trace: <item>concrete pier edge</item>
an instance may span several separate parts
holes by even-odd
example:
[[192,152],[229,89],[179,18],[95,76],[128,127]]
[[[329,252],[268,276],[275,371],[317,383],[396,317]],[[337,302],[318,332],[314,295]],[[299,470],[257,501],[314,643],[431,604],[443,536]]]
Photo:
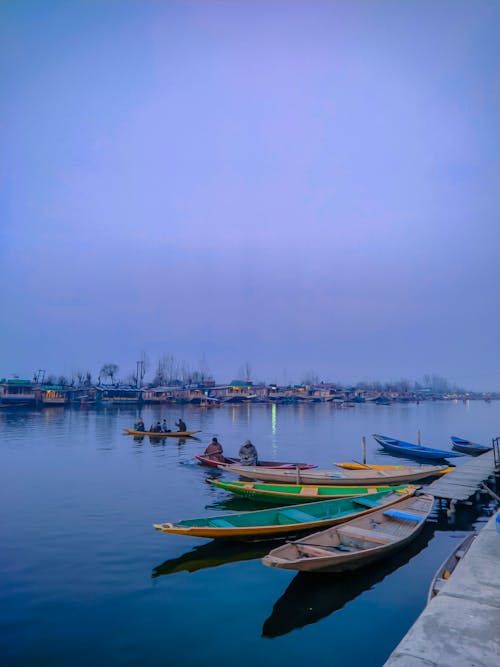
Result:
[[407,634],[385,662],[386,667],[496,667],[500,664],[500,537],[495,526],[497,511],[481,530],[468,552],[459,563],[441,591],[425,608]]

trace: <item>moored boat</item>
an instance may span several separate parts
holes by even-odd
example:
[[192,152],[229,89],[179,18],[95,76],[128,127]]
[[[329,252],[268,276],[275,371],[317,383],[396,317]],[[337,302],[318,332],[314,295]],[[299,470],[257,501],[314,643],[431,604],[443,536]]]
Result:
[[451,436],[452,446],[455,450],[464,454],[468,454],[474,456],[482,454],[492,450],[492,446],[484,446],[465,439],[454,436]]
[[460,561],[466,553],[477,535],[477,533],[471,533],[465,537],[442,564],[434,576],[429,589],[428,598],[428,602],[440,592],[447,581]]
[[264,539],[268,537],[304,532],[338,524],[354,517],[362,516],[399,503],[415,493],[414,487],[407,487],[397,491],[389,490],[373,495],[369,498],[361,497],[346,499],[329,500],[290,507],[281,507],[254,511],[240,512],[219,516],[154,524],[154,528],[162,532],[198,537],[226,539],[233,538],[243,539],[248,538]]
[[[202,464],[210,467],[219,468],[223,468],[229,465],[240,465],[240,458],[223,457],[224,461],[215,460],[209,456],[199,455],[198,454],[194,457]],[[258,466],[273,468],[296,469],[297,467],[302,470],[316,468],[317,466],[313,464],[288,462],[266,461],[260,461],[259,459]]]
[[[408,467],[403,465],[390,465],[368,464],[364,464],[357,462],[340,462],[334,464],[335,466],[347,469],[353,470],[357,470],[370,469],[375,470],[396,471],[406,467]],[[443,470],[434,474],[439,475],[443,475],[448,473],[456,468],[453,466],[449,466],[447,467],[443,467]],[[413,467],[418,468],[418,465]]]
[[395,470],[375,470],[371,469],[351,470],[338,468],[333,470],[297,470],[274,469],[255,466],[245,466],[227,465],[224,470],[248,479],[276,482],[293,483],[300,484],[354,486],[365,485],[391,485],[411,482],[436,475],[448,466],[429,465],[413,466],[403,466]]
[[171,437],[175,437],[182,438],[188,437],[200,432],[200,430],[186,431],[159,432],[149,431],[139,431],[131,429],[124,429],[124,433],[129,435],[138,436],[149,436],[157,438]]
[[262,483],[251,481],[236,481],[210,479],[206,481],[216,487],[230,492],[238,496],[245,497],[253,501],[282,505],[289,504],[297,504],[361,496],[370,497],[374,494],[391,490],[395,491],[405,489],[407,485],[397,486],[382,485],[378,486],[355,486],[307,485]]
[[463,455],[461,453],[437,449],[419,445],[377,434],[373,434],[372,437],[386,450],[395,453],[402,454],[405,456],[430,460],[442,460]]
[[361,516],[341,524],[288,543],[272,550],[262,561],[264,565],[292,570],[322,572],[339,572],[357,569],[387,556],[401,549],[419,534],[423,528],[426,520],[432,510],[434,498],[428,494],[402,500],[396,507],[379,509],[367,516]]

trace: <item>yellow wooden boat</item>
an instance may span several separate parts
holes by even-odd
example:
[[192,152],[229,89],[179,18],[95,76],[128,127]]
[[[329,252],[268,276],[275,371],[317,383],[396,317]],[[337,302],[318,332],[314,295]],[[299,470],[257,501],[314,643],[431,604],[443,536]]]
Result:
[[131,429],[124,429],[124,433],[129,435],[138,436],[149,436],[157,438],[169,437],[173,437],[182,438],[189,437],[197,433],[201,432],[200,430],[186,431],[157,432],[149,431],[139,431]]
[[[370,470],[397,471],[401,469],[407,468],[407,465],[389,465],[369,464],[365,464],[357,462],[336,462],[333,466],[351,470]],[[435,473],[436,476],[441,476],[450,472],[456,468],[453,466],[449,466]],[[418,465],[413,467],[418,469]]]

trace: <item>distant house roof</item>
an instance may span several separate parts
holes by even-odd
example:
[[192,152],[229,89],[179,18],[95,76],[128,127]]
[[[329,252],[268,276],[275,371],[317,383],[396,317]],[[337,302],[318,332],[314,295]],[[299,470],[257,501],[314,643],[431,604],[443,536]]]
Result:
[[246,381],[234,380],[229,383],[229,386],[236,387],[250,387],[254,384],[250,381]]
[[4,384],[19,385],[33,385],[33,383],[31,380],[17,379],[6,379],[4,378],[0,380],[0,383]]

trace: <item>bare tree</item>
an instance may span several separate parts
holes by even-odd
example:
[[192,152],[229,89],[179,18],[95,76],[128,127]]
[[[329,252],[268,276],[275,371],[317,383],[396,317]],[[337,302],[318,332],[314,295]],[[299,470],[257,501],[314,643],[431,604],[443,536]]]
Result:
[[179,376],[179,367],[175,358],[171,355],[163,355],[158,362],[158,363],[155,375],[153,379],[153,385],[159,385],[172,384]]
[[208,365],[206,361],[205,354],[203,354],[199,364],[201,381],[202,382],[210,378],[210,371]]
[[111,381],[111,384],[114,384],[114,379],[119,369],[118,365],[111,363],[107,363],[102,366],[100,371],[100,375],[105,377],[109,377]]
[[240,365],[237,375],[238,375],[238,379],[248,382],[251,380],[252,368],[250,362],[246,361],[241,367]]
[[127,385],[133,386],[137,386],[137,375],[133,373],[132,372],[123,379],[123,383]]
[[305,372],[302,376],[301,380],[301,384],[306,385],[314,385],[319,383],[319,376],[313,371],[312,370]]

